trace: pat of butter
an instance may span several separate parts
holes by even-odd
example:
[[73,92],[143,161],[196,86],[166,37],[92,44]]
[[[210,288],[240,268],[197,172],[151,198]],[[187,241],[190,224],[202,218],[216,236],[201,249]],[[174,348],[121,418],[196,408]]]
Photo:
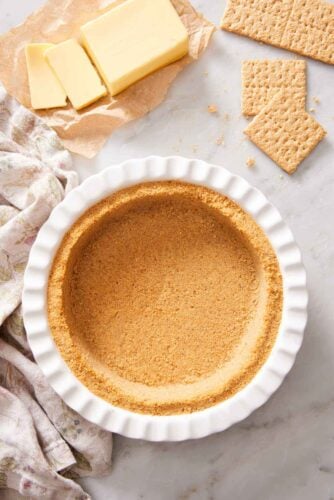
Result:
[[115,95],[146,75],[184,56],[188,51],[188,33],[177,13],[169,0],[126,0],[99,17],[87,23],[80,28],[84,45],[101,75],[111,95]]
[[67,96],[65,91],[60,82],[46,61],[44,55],[46,50],[54,46],[53,44],[47,43],[33,43],[25,46],[25,54],[27,66],[29,86],[30,90],[31,105],[33,109],[46,109],[66,106],[66,102]]
[[62,84],[74,108],[78,110],[94,102],[107,93],[107,92],[89,58],[84,50],[75,39],[70,39],[46,50],[45,55],[46,58]]

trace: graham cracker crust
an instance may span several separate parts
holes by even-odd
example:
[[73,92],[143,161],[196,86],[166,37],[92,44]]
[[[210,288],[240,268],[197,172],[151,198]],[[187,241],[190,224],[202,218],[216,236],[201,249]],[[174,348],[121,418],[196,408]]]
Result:
[[193,412],[213,405],[230,397],[248,384],[266,360],[276,340],[281,318],[283,295],[281,274],[276,256],[265,234],[248,214],[230,199],[204,187],[170,181],[143,184],[117,192],[86,211],[64,237],[54,260],[48,283],[48,314],[50,329],[59,351],[73,373],[94,393],[112,404],[141,413],[163,415]]

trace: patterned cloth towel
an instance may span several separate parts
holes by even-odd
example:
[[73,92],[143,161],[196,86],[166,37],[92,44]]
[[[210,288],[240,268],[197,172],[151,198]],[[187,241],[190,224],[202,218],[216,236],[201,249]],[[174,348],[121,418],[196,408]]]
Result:
[[25,335],[20,308],[23,274],[31,246],[40,227],[48,217],[52,209],[78,182],[76,173],[71,170],[71,157],[60,143],[56,134],[44,124],[42,120],[27,110],[10,97],[0,84],[0,488],[12,488],[26,496],[56,500],[77,499],[83,500],[90,498],[73,479],[84,476],[106,474],[110,471],[112,443],[111,435],[85,420],[66,406],[49,385],[33,359]]

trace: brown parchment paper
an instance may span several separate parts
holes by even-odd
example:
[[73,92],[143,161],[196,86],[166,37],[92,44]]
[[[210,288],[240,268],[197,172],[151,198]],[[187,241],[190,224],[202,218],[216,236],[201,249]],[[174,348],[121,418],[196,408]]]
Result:
[[[188,0],[171,0],[190,35],[190,44],[189,55],[174,63],[159,70],[133,85],[116,97],[106,96],[96,103],[78,112],[69,105],[65,108],[35,112],[54,128],[67,148],[72,151],[90,158],[96,154],[113,131],[130,121],[143,116],[162,102],[171,84],[177,75],[185,66],[198,58],[206,48],[215,27],[194,9]],[[70,37],[77,37],[80,41],[79,30],[81,25],[125,0],[49,0],[44,6],[27,18],[25,22],[0,37],[0,79],[9,93],[25,106],[31,109],[27,72],[24,53],[25,44],[32,42],[47,42],[58,43]]]

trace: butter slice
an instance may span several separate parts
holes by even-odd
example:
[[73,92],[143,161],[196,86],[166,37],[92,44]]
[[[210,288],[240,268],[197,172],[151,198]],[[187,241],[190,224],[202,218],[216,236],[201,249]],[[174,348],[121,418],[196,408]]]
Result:
[[107,93],[107,92],[89,58],[85,51],[75,39],[69,39],[46,50],[45,55],[46,58],[62,84],[74,108],[78,110],[94,102]]
[[111,9],[106,13],[82,26],[81,33],[84,45],[101,75],[111,95],[117,94],[135,82],[156,70],[184,56],[188,51],[188,33],[177,13],[169,0],[127,0]]
[[31,105],[33,109],[46,109],[66,106],[67,95],[61,84],[45,59],[44,55],[46,50],[54,46],[53,44],[47,43],[33,43],[25,46],[25,52],[28,74],[29,85],[30,91]]

